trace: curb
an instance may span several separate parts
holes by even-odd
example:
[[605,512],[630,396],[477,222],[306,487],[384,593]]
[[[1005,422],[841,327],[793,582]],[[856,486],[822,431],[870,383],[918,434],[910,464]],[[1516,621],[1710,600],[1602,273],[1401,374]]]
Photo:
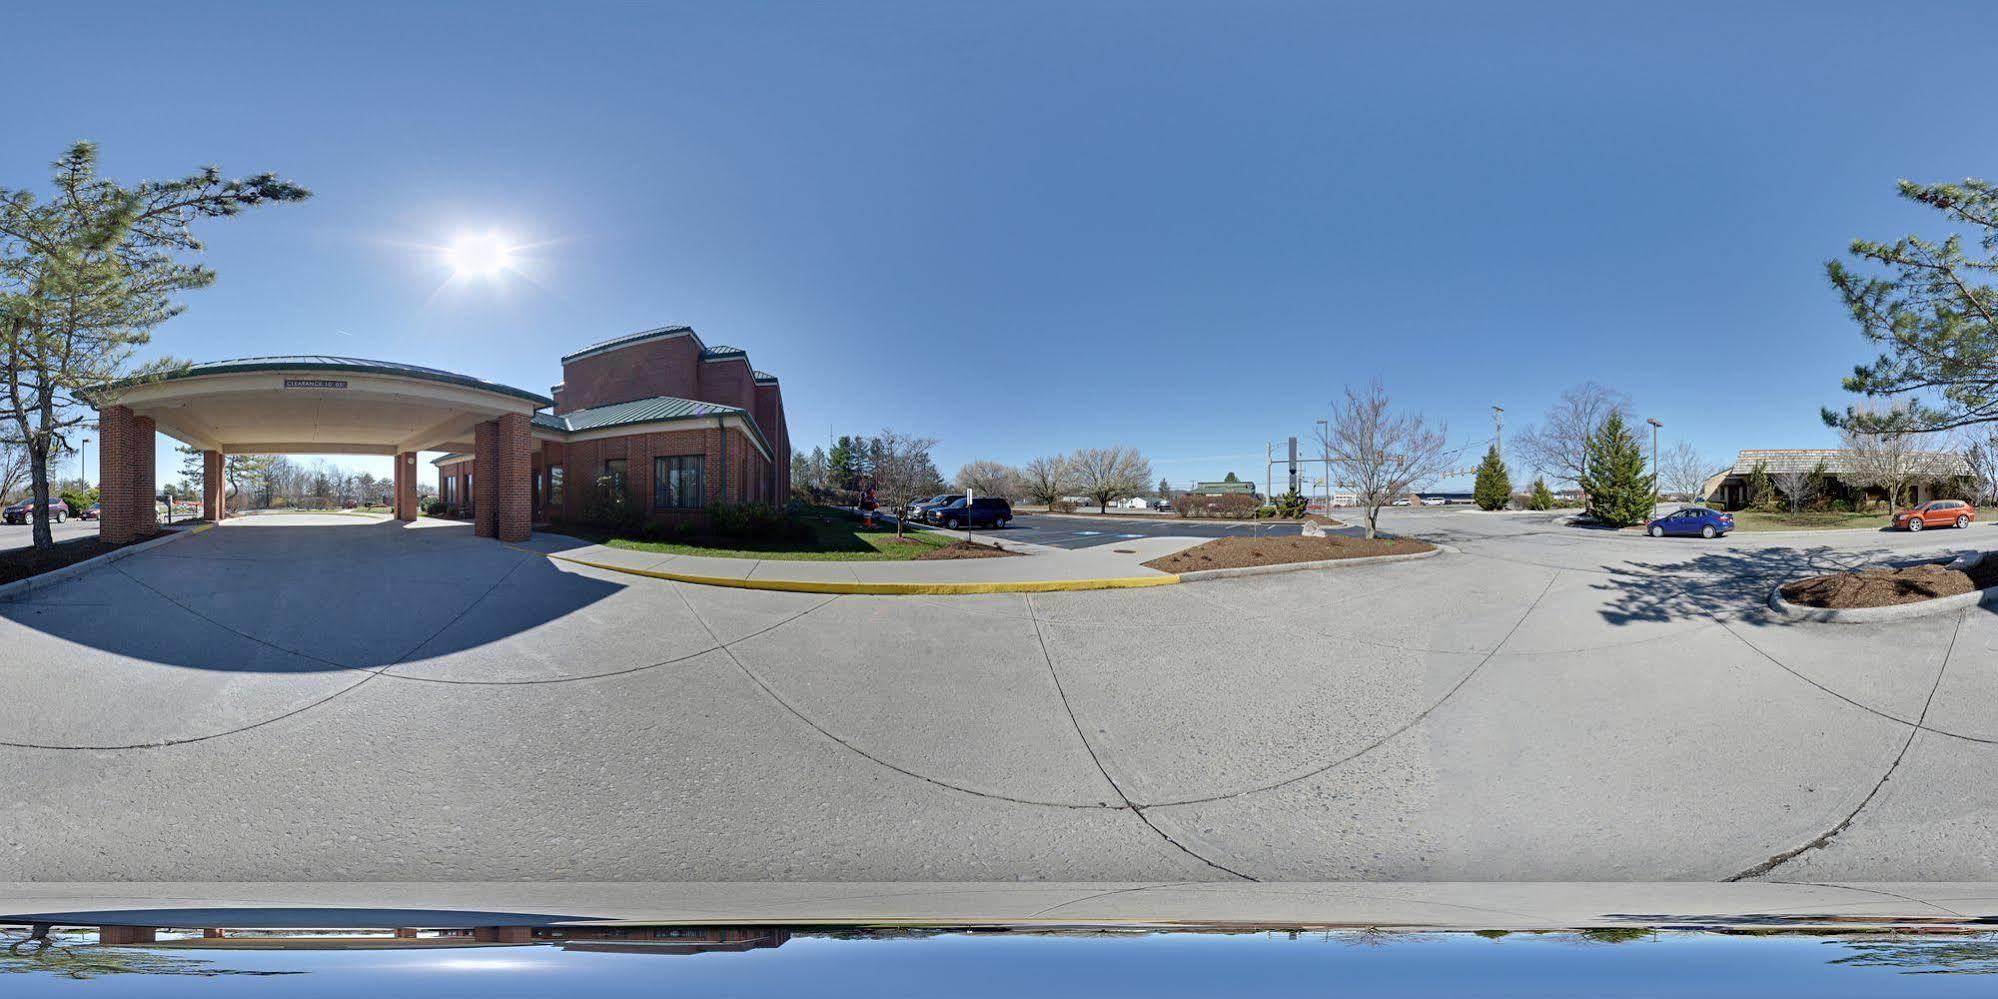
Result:
[[1184,583],[1211,579],[1279,573],[1431,558],[1447,550],[1445,546],[1435,545],[1428,551],[1414,553],[1267,565],[1201,570],[1180,573],[1177,578]]
[[180,539],[202,533],[215,526],[211,523],[183,530],[171,530],[157,538],[120,548],[89,559],[0,586],[0,601],[13,600],[24,594],[45,588],[65,581],[104,565]]
[[830,594],[881,595],[942,595],[1069,591],[1155,587],[1180,583],[1183,577],[1170,574],[1141,577],[1123,577],[978,583],[877,583],[758,579],[704,576],[630,567],[515,547],[520,551],[574,564],[632,575],[703,585],[744,589]]
[[[1906,620],[1940,615],[1983,604],[1998,606],[1998,587],[1994,587],[1912,603],[1868,608],[1820,608],[1792,603],[1782,596],[1782,588],[1795,579],[1773,587],[1767,604],[1771,610],[1788,620],[1841,624],[1859,624]],[[1952,568],[1968,568],[1981,562],[1979,553],[1967,553],[1945,563]]]

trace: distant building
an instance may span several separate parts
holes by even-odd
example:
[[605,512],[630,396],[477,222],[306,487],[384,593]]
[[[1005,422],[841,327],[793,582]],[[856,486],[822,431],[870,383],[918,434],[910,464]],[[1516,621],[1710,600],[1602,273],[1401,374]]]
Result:
[[1245,494],[1255,498],[1259,496],[1253,482],[1239,481],[1215,481],[1211,482],[1196,482],[1186,493],[1198,496],[1219,496],[1233,494]]
[[[1791,473],[1808,475],[1822,463],[1824,470],[1823,495],[1812,500],[1843,501],[1859,506],[1888,500],[1887,490],[1878,486],[1862,486],[1853,481],[1858,464],[1853,453],[1842,449],[1743,449],[1732,466],[1711,476],[1701,487],[1699,500],[1725,510],[1739,510],[1751,503],[1750,481],[1758,464],[1771,478]],[[1915,504],[1938,498],[1959,498],[1968,494],[1971,471],[1963,454],[1949,452],[1913,452],[1908,455],[1913,474],[1903,502]],[[1781,482],[1771,484],[1781,494]]]

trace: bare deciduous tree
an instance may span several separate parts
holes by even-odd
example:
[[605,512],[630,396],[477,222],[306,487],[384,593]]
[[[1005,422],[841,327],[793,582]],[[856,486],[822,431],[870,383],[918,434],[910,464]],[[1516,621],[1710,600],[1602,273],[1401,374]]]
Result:
[[1068,457],[1064,455],[1034,457],[1020,469],[1021,489],[1023,497],[1034,503],[1050,506],[1060,501],[1071,487],[1074,479],[1073,471]]
[[1973,500],[1980,505],[1998,502],[1998,430],[1989,430],[1981,437],[1972,439],[1963,447],[1976,495]]
[[[1884,489],[1887,493],[1890,508],[1898,508],[1904,491],[1921,477],[1920,445],[1924,435],[1910,432],[1895,433],[1858,429],[1850,426],[1841,431],[1842,445],[1848,456],[1849,468],[1846,476],[1854,485]],[[1865,407],[1854,407],[1851,412],[1862,415],[1856,426],[1876,425],[1882,422],[1891,422],[1897,405],[1878,411]]]
[[1720,470],[1720,466],[1706,458],[1688,442],[1680,441],[1661,456],[1659,473],[1662,488],[1669,493],[1680,495],[1687,500],[1697,499],[1699,491],[1709,477]]
[[1085,448],[1074,453],[1069,460],[1074,479],[1082,494],[1099,504],[1099,512],[1107,512],[1108,503],[1142,494],[1150,486],[1151,464],[1134,448],[1123,446],[1104,448]]
[[1771,483],[1780,495],[1792,514],[1798,513],[1809,499],[1812,491],[1812,476],[1808,470],[1787,470],[1768,474]]
[[[935,439],[914,437],[885,428],[870,444],[870,477],[875,490],[877,503],[884,509],[901,512],[915,501],[928,497],[935,471],[929,453],[936,445]],[[898,515],[896,519],[897,537],[903,537],[906,519]]]
[[956,487],[973,496],[994,496],[1011,499],[1019,492],[1019,473],[1014,469],[997,461],[985,460],[976,460],[963,465],[958,471],[954,481]]
[[1558,403],[1549,409],[1541,424],[1528,427],[1511,438],[1514,452],[1524,459],[1524,463],[1559,482],[1577,483],[1586,469],[1588,442],[1612,411],[1629,412],[1630,402],[1626,394],[1593,382],[1586,382],[1566,390]]
[[1379,509],[1411,491],[1416,485],[1433,479],[1448,467],[1455,454],[1447,448],[1445,427],[1429,428],[1420,413],[1395,413],[1383,385],[1375,379],[1363,393],[1347,387],[1344,403],[1335,403],[1332,421],[1319,430],[1320,442],[1340,480],[1351,485],[1364,512],[1366,537],[1377,536]]

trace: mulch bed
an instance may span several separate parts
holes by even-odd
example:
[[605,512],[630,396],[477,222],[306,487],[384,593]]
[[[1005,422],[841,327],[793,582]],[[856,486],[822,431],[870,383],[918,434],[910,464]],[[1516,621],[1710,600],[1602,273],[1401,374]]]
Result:
[[916,556],[913,560],[948,560],[1002,557],[1014,557],[1020,553],[965,541],[958,541],[938,547]]
[[1432,550],[1433,545],[1412,539],[1370,539],[1335,536],[1321,537],[1285,536],[1264,538],[1238,537],[1216,539],[1179,552],[1143,563],[1147,567],[1170,573],[1393,555],[1413,554]]
[[65,567],[129,545],[145,542],[169,532],[162,531],[122,544],[110,544],[93,537],[58,542],[53,550],[41,550],[29,547],[0,552],[0,584],[9,583]]
[[1968,572],[1946,569],[1942,563],[1929,563],[1901,568],[1875,568],[1815,577],[1785,584],[1781,590],[1784,599],[1798,605],[1834,609],[1881,607],[1913,603],[1962,594],[1998,585],[1998,556],[1988,554]]

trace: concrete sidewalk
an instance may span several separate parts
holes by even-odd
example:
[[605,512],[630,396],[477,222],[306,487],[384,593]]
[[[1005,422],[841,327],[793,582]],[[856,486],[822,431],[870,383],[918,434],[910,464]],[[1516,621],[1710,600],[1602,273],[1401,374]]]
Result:
[[1044,549],[1031,554],[987,558],[892,561],[827,561],[717,557],[637,551],[588,543],[562,535],[537,533],[518,548],[564,562],[671,580],[742,588],[824,593],[926,595],[1109,589],[1177,584],[1179,576],[1145,567],[1142,563],[1209,540],[1198,538],[1148,538],[1084,549]]

